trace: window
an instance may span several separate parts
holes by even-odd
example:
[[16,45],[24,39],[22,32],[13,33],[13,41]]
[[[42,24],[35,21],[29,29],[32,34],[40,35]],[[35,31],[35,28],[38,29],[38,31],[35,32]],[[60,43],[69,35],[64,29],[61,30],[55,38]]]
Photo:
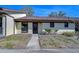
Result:
[[79,31],[79,23],[75,23],[75,31]]
[[66,23],[68,22],[64,23],[64,27],[68,27],[68,23]]
[[0,17],[0,34],[2,34],[2,17]]
[[22,23],[22,33],[27,33],[28,31],[28,23]]
[[54,27],[54,22],[50,22],[50,27]]

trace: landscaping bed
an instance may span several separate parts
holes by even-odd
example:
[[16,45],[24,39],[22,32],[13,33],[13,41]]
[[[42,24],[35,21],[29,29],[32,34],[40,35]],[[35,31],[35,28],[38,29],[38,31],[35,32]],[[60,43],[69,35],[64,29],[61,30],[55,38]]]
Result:
[[31,38],[31,34],[18,34],[14,35],[11,35],[6,37],[2,39],[0,39],[0,48],[4,48],[15,49],[21,49],[26,48],[27,43],[28,43]]
[[[64,35],[39,35],[39,39],[40,47],[46,49],[59,48],[79,48],[79,40],[74,39],[74,36],[71,37],[71,38]],[[72,38],[73,38],[73,39],[72,40]]]

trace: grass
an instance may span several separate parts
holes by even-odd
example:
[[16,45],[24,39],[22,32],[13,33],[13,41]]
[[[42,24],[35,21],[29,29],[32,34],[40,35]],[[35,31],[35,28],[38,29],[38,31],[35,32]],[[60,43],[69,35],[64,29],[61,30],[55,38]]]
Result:
[[6,37],[1,40],[0,41],[0,47],[3,48],[7,48],[11,49],[16,48],[16,49],[20,48],[18,49],[22,48],[26,48],[26,46],[31,37],[31,35],[29,34],[17,34],[15,35],[11,35]]
[[76,35],[75,34],[75,32],[64,32],[61,34],[69,37]]
[[79,48],[79,40],[69,38],[69,37],[61,35],[40,35],[40,38],[39,39],[41,48],[45,48],[49,49],[56,48]]

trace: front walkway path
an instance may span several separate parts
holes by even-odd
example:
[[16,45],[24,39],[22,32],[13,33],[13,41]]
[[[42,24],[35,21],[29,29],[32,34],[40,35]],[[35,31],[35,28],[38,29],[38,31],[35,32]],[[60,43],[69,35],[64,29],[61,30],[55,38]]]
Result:
[[31,39],[27,45],[27,47],[25,48],[30,49],[40,49],[38,37],[38,34],[32,34],[32,38]]

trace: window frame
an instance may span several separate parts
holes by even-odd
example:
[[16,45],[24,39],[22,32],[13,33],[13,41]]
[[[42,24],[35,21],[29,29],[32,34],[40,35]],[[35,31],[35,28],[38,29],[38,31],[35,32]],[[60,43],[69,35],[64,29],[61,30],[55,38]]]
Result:
[[54,22],[50,22],[50,27],[53,28],[54,26]]
[[24,21],[21,26],[21,32],[24,33],[28,33],[28,23],[24,23]]
[[68,28],[69,27],[69,23],[67,22],[65,22],[64,25],[65,28]]

